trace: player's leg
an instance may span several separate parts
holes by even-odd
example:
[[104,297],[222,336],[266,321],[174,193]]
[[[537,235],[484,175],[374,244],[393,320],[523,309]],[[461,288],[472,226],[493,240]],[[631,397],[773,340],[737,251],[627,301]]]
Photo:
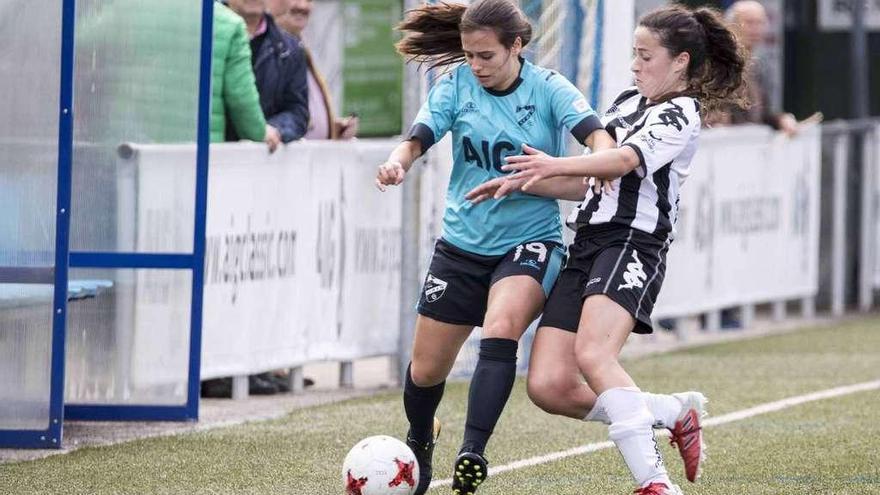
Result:
[[[650,315],[665,273],[665,253],[669,245],[655,242],[630,230],[624,242],[617,240],[607,243],[598,255],[590,271],[591,283],[584,290],[584,298],[575,349],[578,365],[591,389],[598,394],[594,409],[605,414],[610,423],[609,434],[617,446],[640,487],[650,493],[650,487],[665,486],[670,493],[676,490],[669,480],[651,428],[659,420],[664,424],[674,421],[672,415],[691,405],[684,404],[675,397],[647,396],[638,389],[630,376],[619,363],[619,353],[631,332],[652,333]],[[694,468],[693,458],[684,457],[687,470]],[[659,410],[651,412],[648,397]],[[700,453],[698,446],[691,453]]]
[[411,362],[405,378],[404,391],[404,407],[410,426],[406,441],[417,457],[420,468],[420,482],[415,493],[421,495],[428,489],[432,476],[432,455],[439,424],[435,425],[435,413],[442,398],[446,379],[464,342],[474,327],[483,321],[486,297],[492,271],[498,259],[473,255],[440,240],[437,244],[420,298]]
[[633,380],[620,364],[618,358],[621,349],[635,325],[635,320],[627,310],[607,296],[600,294],[587,297],[584,302],[578,334],[575,343],[575,352],[578,365],[591,389],[598,394],[595,407],[602,408],[610,421],[609,436],[616,445],[640,489],[653,485],[661,484],[672,487],[661,457],[652,428],[654,421],[643,395]]
[[439,421],[434,417],[443,395],[446,379],[455,361],[457,354],[473,328],[469,325],[456,325],[441,322],[419,314],[417,318],[411,364],[407,369],[404,388],[404,408],[410,426],[407,433],[406,442],[415,455],[419,464],[419,483],[414,493],[421,495],[427,492],[432,478],[432,460],[434,447],[440,428]]
[[499,264],[494,273],[483,326],[479,357],[470,386],[467,419],[460,456],[456,459],[452,493],[471,494],[485,478],[487,463],[484,456],[485,448],[509,397],[515,378],[518,341],[529,325],[541,311],[547,294],[556,278],[564,256],[561,246],[548,242],[529,242],[514,248]]
[[[532,347],[528,378],[528,393],[534,403],[547,412],[587,421],[594,421],[610,424],[607,416],[601,408],[594,407],[597,396],[584,381],[575,358],[575,337],[580,321],[585,289],[600,284],[604,276],[592,271],[595,255],[603,253],[592,243],[579,242],[571,247],[572,255],[553,288],[545,305],[540,327]],[[673,395],[644,393],[650,411],[655,418],[654,428],[672,428],[682,412],[684,402],[689,401],[695,393],[686,393]],[[600,263],[613,256],[599,256]]]
[[[575,358],[574,348],[580,317],[583,287],[587,281],[587,274],[579,269],[567,268],[560,273],[544,307],[544,313],[531,350],[527,382],[527,389],[530,399],[539,407],[549,413],[583,420],[587,416],[597,396],[584,381]],[[577,261],[569,259],[569,263]]]

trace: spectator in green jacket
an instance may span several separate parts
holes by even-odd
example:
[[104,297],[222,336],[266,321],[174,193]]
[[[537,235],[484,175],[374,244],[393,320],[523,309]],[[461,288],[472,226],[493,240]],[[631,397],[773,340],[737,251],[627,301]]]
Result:
[[210,132],[212,142],[224,142],[227,115],[235,127],[238,135],[242,139],[265,142],[273,153],[280,143],[280,135],[275,128],[267,124],[261,108],[251,61],[251,53],[249,39],[244,20],[230,9],[215,1],[213,23],[212,108]]

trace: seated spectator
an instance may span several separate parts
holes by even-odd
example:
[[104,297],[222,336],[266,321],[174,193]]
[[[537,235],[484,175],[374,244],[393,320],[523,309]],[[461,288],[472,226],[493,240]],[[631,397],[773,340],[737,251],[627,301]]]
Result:
[[[308,86],[306,80],[306,59],[303,47],[297,39],[276,26],[274,19],[266,11],[265,0],[229,0],[228,4],[230,8],[244,19],[249,36],[252,56],[251,60],[261,107],[270,127],[269,131],[276,138],[285,143],[302,138],[306,132],[309,120],[308,95]],[[238,134],[238,128],[233,124],[227,128],[227,137],[235,138]]]
[[240,17],[220,3],[215,3],[213,16],[212,97],[212,105],[210,129],[211,142],[221,142],[225,140],[227,121],[236,126],[239,138],[255,141],[266,141],[272,152],[277,145],[267,132],[267,125],[261,109],[253,72],[250,61],[251,56],[245,24]]
[[[310,121],[305,137],[309,139],[350,139],[356,135],[359,127],[359,120],[354,114],[344,118],[336,118],[333,111],[332,99],[324,78],[315,65],[308,48],[304,48],[308,70],[309,105]],[[302,34],[308,23],[312,7],[312,0],[267,0],[268,7],[279,27],[291,34],[302,42]]]

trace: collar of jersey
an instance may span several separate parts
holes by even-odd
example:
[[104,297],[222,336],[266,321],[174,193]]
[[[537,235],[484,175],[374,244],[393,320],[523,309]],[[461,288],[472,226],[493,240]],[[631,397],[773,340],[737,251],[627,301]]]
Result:
[[521,64],[520,71],[518,76],[516,80],[512,83],[510,87],[504,90],[499,91],[484,87],[483,89],[490,94],[494,96],[500,96],[498,97],[506,96],[514,92],[523,82],[522,73],[524,69],[527,62],[522,56],[518,57]]

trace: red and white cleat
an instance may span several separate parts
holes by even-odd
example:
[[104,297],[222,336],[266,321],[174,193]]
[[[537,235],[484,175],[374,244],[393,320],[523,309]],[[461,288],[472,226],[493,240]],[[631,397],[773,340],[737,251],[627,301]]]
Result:
[[696,392],[686,392],[671,394],[682,402],[682,409],[674,425],[670,430],[670,443],[676,445],[684,462],[686,478],[691,482],[695,482],[701,475],[701,466],[706,457],[705,452],[706,446],[703,441],[701,424],[702,418],[706,416],[706,405],[708,401],[702,393]]
[[671,485],[671,487],[663,483],[652,483],[636,490],[633,493],[637,495],[683,495],[683,493],[677,485]]

